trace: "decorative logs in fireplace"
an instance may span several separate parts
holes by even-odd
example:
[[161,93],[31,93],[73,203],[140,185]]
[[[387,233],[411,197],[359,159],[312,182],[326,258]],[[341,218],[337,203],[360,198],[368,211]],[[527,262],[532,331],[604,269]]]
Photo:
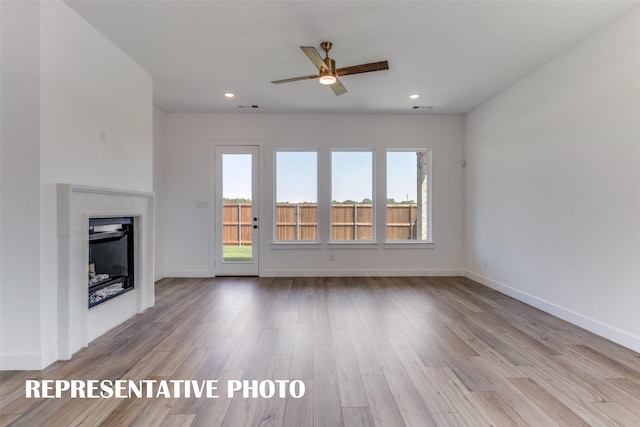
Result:
[[132,217],[113,217],[109,218],[89,218],[89,255],[88,278],[88,307],[90,308],[102,303],[134,288],[134,230]]

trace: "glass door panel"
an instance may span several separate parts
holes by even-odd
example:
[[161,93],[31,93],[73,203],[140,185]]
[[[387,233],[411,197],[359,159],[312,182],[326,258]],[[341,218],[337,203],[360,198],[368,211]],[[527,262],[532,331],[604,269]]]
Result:
[[215,275],[236,275],[241,276],[258,275],[258,257],[257,244],[259,236],[258,219],[258,178],[257,168],[258,146],[223,146],[216,146],[215,162],[217,171],[216,200],[216,252]]

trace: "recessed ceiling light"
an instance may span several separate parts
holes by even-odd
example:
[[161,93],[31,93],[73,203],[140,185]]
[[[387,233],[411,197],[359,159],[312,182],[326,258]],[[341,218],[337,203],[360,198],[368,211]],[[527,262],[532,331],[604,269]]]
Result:
[[236,95],[234,93],[230,92],[226,92],[225,91],[224,96],[228,98],[232,98]]
[[418,94],[413,94],[409,95],[410,100],[411,99],[415,99],[419,98],[420,95]]

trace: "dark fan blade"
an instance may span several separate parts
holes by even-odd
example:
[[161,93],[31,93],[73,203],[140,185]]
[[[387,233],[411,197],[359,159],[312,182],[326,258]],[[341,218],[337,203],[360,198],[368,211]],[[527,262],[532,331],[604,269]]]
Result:
[[323,59],[318,52],[314,47],[300,46],[301,49],[305,54],[318,69],[320,71],[327,68],[327,67]]
[[338,96],[347,92],[347,90],[337,78],[336,81],[333,85],[330,86],[334,93]]
[[292,78],[274,81],[270,82],[276,84],[291,82],[297,81],[310,79],[319,78],[319,76],[317,75],[308,75],[310,76],[305,76]]
[[386,70],[388,69],[388,61],[381,61],[377,62],[341,68],[336,70],[337,75],[341,76],[362,73],[377,71]]

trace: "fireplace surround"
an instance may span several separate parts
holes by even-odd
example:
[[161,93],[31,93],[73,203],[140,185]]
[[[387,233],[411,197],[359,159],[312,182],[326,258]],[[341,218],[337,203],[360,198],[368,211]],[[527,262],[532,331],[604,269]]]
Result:
[[[70,359],[75,352],[88,345],[91,341],[135,315],[154,305],[154,249],[153,245],[154,227],[154,193],[67,184],[57,184],[58,297],[58,359]],[[131,283],[135,285],[118,296],[106,300],[89,308],[88,297],[90,222],[92,218],[101,218],[105,223],[127,218],[130,235],[132,271]]]

